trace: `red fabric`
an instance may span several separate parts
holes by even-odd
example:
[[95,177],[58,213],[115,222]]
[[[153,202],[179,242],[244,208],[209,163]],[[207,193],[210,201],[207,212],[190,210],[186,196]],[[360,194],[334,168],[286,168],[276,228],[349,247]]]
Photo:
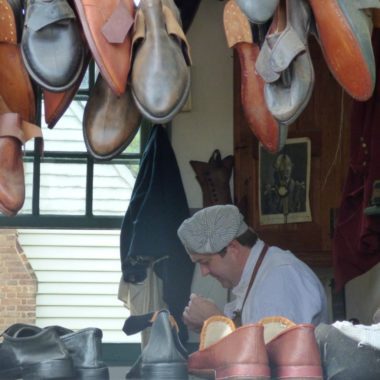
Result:
[[335,283],[337,292],[342,289],[346,282],[366,272],[380,261],[380,216],[367,216],[362,212],[369,204],[371,199],[374,180],[380,179],[380,30],[375,29],[372,37],[373,48],[377,64],[377,78],[375,90],[373,96],[366,102],[354,101],[351,117],[351,135],[350,162],[334,234],[333,249],[333,259]]

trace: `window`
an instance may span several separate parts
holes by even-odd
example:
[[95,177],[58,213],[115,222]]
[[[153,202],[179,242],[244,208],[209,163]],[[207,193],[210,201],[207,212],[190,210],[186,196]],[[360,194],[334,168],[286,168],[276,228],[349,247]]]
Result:
[[24,155],[25,185],[25,204],[15,217],[0,216],[0,226],[27,228],[84,228],[88,229],[97,228],[108,229],[119,228],[128,205],[139,166],[149,127],[148,122],[143,122],[135,138],[122,154],[109,161],[97,161],[87,153],[83,138],[82,125],[83,114],[87,100],[98,73],[95,65],[92,61],[75,97],[66,112],[52,129],[47,128],[44,119],[43,97],[40,92],[37,97],[38,110],[37,115],[37,124],[41,126],[44,137],[44,155],[40,158],[39,149],[39,142],[32,140],[26,144]]

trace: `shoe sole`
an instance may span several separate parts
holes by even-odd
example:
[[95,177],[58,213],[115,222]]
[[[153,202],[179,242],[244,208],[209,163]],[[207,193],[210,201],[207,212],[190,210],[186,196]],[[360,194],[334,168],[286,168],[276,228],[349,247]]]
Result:
[[76,373],[74,378],[72,379],[79,380],[109,380],[109,371],[107,367],[102,367],[98,368],[84,368],[76,369]]
[[51,361],[38,363],[31,366],[22,367],[22,376],[23,380],[45,380],[65,378],[70,378],[73,376],[74,372],[71,359],[63,359],[59,360],[53,360]]
[[188,380],[188,371],[186,363],[157,363],[155,364],[142,364],[141,369],[142,378],[145,380]]

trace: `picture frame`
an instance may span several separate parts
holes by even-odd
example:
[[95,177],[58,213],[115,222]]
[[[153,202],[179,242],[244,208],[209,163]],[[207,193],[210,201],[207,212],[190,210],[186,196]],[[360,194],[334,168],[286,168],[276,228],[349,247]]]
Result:
[[282,150],[276,154],[272,154],[265,150],[261,144],[259,144],[259,213],[260,225],[280,224],[310,222],[312,221],[309,196],[310,187],[311,143],[310,139],[306,137],[287,139],[286,143]]

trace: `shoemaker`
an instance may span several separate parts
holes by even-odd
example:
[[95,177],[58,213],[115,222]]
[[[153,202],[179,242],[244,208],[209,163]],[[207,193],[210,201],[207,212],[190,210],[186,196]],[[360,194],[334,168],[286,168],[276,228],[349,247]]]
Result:
[[183,320],[189,329],[196,332],[200,331],[205,320],[214,315],[225,315],[234,320],[237,325],[253,323],[265,317],[274,316],[283,316],[297,323],[310,323],[317,325],[328,320],[326,295],[323,286],[312,270],[292,253],[274,246],[269,246],[257,236],[256,232],[245,223],[243,216],[235,205],[217,205],[202,209],[183,222],[178,229],[178,235],[193,262],[199,263],[202,276],[210,275],[219,281],[224,288],[231,289],[232,301],[226,304],[223,313],[214,302],[199,295],[192,294],[183,314]]

